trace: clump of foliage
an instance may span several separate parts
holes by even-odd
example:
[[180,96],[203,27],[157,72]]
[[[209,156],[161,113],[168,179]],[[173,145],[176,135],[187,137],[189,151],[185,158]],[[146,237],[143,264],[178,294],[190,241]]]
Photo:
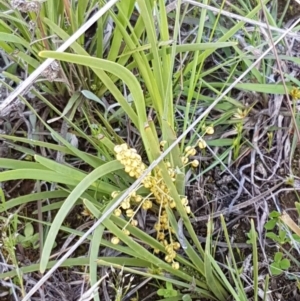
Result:
[[[43,227],[45,239],[41,241],[41,256],[39,266],[23,268],[24,272],[39,269],[43,274],[52,264],[50,257],[60,231],[80,236],[84,234],[64,224],[74,207],[83,206],[90,218],[99,219],[118,203],[117,207],[88,238],[90,246],[87,258],[76,257],[77,265],[88,265],[91,287],[98,282],[98,264],[119,268],[123,265],[125,271],[160,280],[168,283],[162,296],[178,293],[178,298],[195,298],[199,296],[224,301],[231,297],[238,301],[247,300],[233,254],[224,219],[222,225],[232,258],[229,270],[224,272],[215,260],[211,243],[212,221],[208,223],[207,241],[204,249],[189,218],[193,215],[185,190],[185,175],[191,170],[202,167],[209,171],[221,161],[230,162],[231,151],[236,160],[247,140],[243,136],[245,118],[251,109],[230,95],[218,102],[214,101],[230,83],[234,72],[242,72],[250,63],[238,47],[234,37],[244,26],[244,22],[235,23],[229,30],[218,26],[219,17],[211,14],[207,23],[208,10],[194,8],[199,21],[195,43],[180,43],[180,25],[184,20],[179,0],[172,19],[173,31],[169,32],[169,21],[165,1],[126,0],[119,3],[98,20],[90,38],[84,34],[64,53],[56,53],[57,44],[65,41],[106,1],[55,1],[47,0],[33,9],[25,2],[13,3],[13,14],[1,14],[0,45],[13,63],[6,68],[2,84],[12,90],[7,81],[20,83],[24,78],[16,76],[18,67],[29,75],[48,57],[56,61],[44,72],[30,92],[50,110],[43,116],[28,99],[28,94],[19,97],[31,111],[30,120],[33,131],[20,135],[9,134],[0,136],[14,146],[15,150],[32,160],[0,159],[0,167],[4,169],[0,174],[0,182],[26,179],[36,181],[36,192],[7,200],[1,195],[0,213],[9,213],[12,208],[46,199],[51,202],[42,204],[39,213],[56,212],[50,223],[36,219]],[[140,178],[147,168],[161,156],[187,128],[193,119],[199,121],[192,134],[184,137],[142,181],[140,186],[128,196],[126,192],[135,180]],[[284,93],[281,84],[275,87],[266,85],[263,76],[255,69],[250,73],[256,84],[240,84],[237,89]],[[155,235],[146,234],[135,216],[142,211],[156,218]],[[253,247],[253,288],[257,301],[258,283],[256,233],[252,222],[250,240]],[[195,158],[197,151],[204,155],[208,146],[216,146],[221,149],[213,163],[207,167]],[[100,247],[116,250],[123,255],[114,257],[100,257],[99,252]],[[213,54],[223,58],[220,65],[206,66],[206,62]],[[229,76],[219,82],[210,81],[216,74],[225,70]],[[260,4],[244,13],[247,18],[254,17],[261,8]],[[234,125],[233,138],[222,138],[222,132]],[[181,295],[180,290],[189,289],[191,281],[195,284],[192,293]],[[176,63],[183,53],[189,58],[184,65]],[[0,9],[11,9],[7,1],[0,1]],[[189,235],[187,240],[178,225],[180,221]],[[34,134],[41,129],[47,131],[44,138]],[[106,36],[105,32],[113,23],[115,28]],[[210,108],[214,103],[217,114],[211,114]],[[184,105],[175,103],[175,98],[184,100]],[[61,129],[60,133],[52,125],[57,123]],[[229,272],[234,286],[226,279]],[[198,114],[196,110],[205,108],[205,113]],[[0,278],[6,277],[8,273],[2,273]],[[8,275],[17,275],[15,270]],[[118,201],[125,194],[125,200]],[[174,284],[178,290],[171,290]]]

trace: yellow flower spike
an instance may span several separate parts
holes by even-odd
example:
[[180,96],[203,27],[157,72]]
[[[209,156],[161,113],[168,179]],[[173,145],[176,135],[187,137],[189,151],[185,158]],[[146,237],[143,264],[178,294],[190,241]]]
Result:
[[191,166],[195,168],[197,168],[199,165],[199,161],[198,160],[194,160],[191,162]]
[[112,236],[111,243],[115,245],[119,244],[120,241],[119,238],[118,238],[114,236],[113,238]]
[[209,135],[215,134],[214,133],[214,128],[212,126],[208,126],[206,129],[206,133]]
[[201,149],[203,149],[207,147],[207,146],[206,142],[202,139],[200,139],[198,143],[198,147]]
[[138,221],[134,219],[131,220],[131,225],[135,227],[138,226]]
[[114,215],[118,217],[121,216],[122,212],[121,209],[118,208],[114,210]]
[[185,209],[187,214],[190,214],[191,213],[191,209],[190,206],[186,206]]
[[137,177],[135,172],[134,171],[130,171],[129,173],[130,177]]
[[290,92],[290,94],[293,100],[295,100],[300,99],[300,89],[296,87],[294,87]]
[[134,215],[134,211],[131,209],[127,209],[126,212],[126,216],[128,217],[132,217]]
[[176,270],[178,270],[180,266],[178,262],[173,262],[172,264],[172,268]]

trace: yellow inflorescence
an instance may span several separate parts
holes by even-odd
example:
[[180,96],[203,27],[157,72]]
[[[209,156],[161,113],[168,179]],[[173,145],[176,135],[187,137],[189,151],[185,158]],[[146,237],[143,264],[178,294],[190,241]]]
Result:
[[136,150],[131,148],[129,148],[127,144],[120,144],[122,145],[117,145],[114,149],[114,150],[116,154],[116,159],[122,163],[124,165],[126,173],[128,173],[131,177],[138,178],[139,178],[145,169],[145,165],[142,161],[140,155],[138,155]]
[[300,89],[298,87],[294,87],[290,92],[290,94],[293,100],[297,100],[300,99]]
[[[145,188],[149,189],[153,197],[149,198],[149,195],[145,200],[142,196],[132,193],[127,197],[113,213],[117,216],[121,216],[122,214],[130,219],[130,224],[137,227],[138,223],[133,217],[136,213],[132,208],[138,205],[145,210],[151,209],[153,206],[152,199],[159,206],[159,216],[158,221],[154,226],[154,228],[157,232],[157,240],[164,246],[166,254],[165,259],[166,262],[171,263],[174,269],[179,269],[179,263],[174,260],[177,253],[176,251],[180,248],[180,244],[174,240],[173,235],[174,231],[170,225],[167,213],[166,208],[176,208],[176,203],[170,195],[170,192],[163,179],[160,169],[155,169],[152,174],[146,176],[142,183]],[[139,178],[146,168],[140,156],[135,149],[129,148],[127,144],[120,145],[117,145],[114,149],[117,160],[121,162],[124,166],[125,172],[134,178]],[[189,163],[189,157],[196,155],[196,148],[188,146],[185,150],[185,154],[182,158],[183,165]],[[172,180],[176,181],[176,171],[172,166],[170,162],[166,162],[166,166],[169,174]],[[191,213],[187,197],[182,197],[181,202],[187,214]],[[192,160],[191,165],[196,168],[200,163],[196,160]],[[119,192],[114,192],[111,197],[116,197]],[[159,249],[155,249],[153,253],[159,253]],[[161,145],[162,147],[165,143],[163,141]]]

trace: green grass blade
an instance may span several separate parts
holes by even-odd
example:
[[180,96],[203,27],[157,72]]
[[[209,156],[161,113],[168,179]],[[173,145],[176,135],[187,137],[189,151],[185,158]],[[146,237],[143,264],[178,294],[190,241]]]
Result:
[[[103,233],[104,231],[104,227],[103,225],[99,225],[94,231],[92,237],[90,248],[89,272],[90,280],[90,285],[93,286],[98,281],[97,268],[97,264],[96,264]],[[95,218],[99,218],[101,216],[101,212],[90,202],[87,200],[82,201],[87,208],[95,217]],[[100,299],[98,295],[97,294],[94,298],[95,301],[100,301]]]
[[1,204],[0,205],[0,213],[1,213],[17,206],[29,203],[30,202],[46,199],[54,199],[67,197],[69,193],[65,191],[59,190],[55,191],[47,191],[38,193],[30,194],[14,198],[8,201]]
[[86,176],[74,189],[65,201],[63,205],[55,217],[52,224],[46,239],[41,257],[40,268],[41,273],[45,272],[50,256],[53,245],[61,225],[76,201],[88,188],[91,185],[103,176],[107,174],[123,168],[123,166],[117,161],[112,161],[101,166],[96,169]]

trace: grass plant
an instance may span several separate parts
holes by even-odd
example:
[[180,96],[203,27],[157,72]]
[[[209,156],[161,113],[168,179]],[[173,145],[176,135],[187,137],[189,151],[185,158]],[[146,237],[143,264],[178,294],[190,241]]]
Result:
[[[60,266],[70,268],[76,266],[88,267],[90,287],[99,285],[99,266],[110,267],[156,280],[165,284],[160,291],[165,300],[188,300],[198,298],[223,301],[227,300],[246,301],[251,294],[255,300],[268,300],[268,276],[262,281],[259,276],[257,235],[254,220],[250,224],[250,236],[252,275],[247,279],[236,260],[224,217],[220,217],[221,229],[228,247],[228,256],[222,264],[217,260],[213,243],[214,221],[210,219],[207,224],[206,241],[204,245],[199,241],[196,228],[191,220],[196,216],[186,191],[187,179],[192,182],[207,174],[217,167],[226,170],[255,150],[257,157],[264,158],[248,131],[260,132],[251,124],[256,108],[267,107],[271,95],[283,96],[299,84],[293,76],[285,74],[286,83],[272,81],[276,56],[270,53],[219,101],[215,102],[253,63],[270,45],[256,25],[249,30],[245,21],[261,22],[258,17],[260,11],[267,12],[267,23],[274,28],[271,38],[275,40],[283,33],[275,29],[283,23],[274,10],[266,10],[271,1],[237,1],[229,7],[233,14],[226,19],[230,26],[224,26],[222,12],[228,8],[227,3],[201,2],[177,0],[174,7],[166,1],[121,0],[63,53],[55,50],[71,37],[106,2],[101,0],[28,2],[0,0],[0,48],[7,63],[0,81],[3,88],[11,91],[38,68],[47,58],[54,60],[20,99],[30,112],[26,121],[15,125],[6,117],[5,126],[9,134],[0,134],[0,138],[9,145],[11,158],[0,158],[0,182],[6,183],[32,181],[35,189],[8,199],[1,189],[0,217],[2,221],[3,245],[7,261],[17,265],[14,250],[18,243],[7,238],[16,235],[20,225],[40,224],[40,262],[0,273],[0,279],[18,277],[24,301],[30,298],[23,285],[21,274],[39,271],[42,275],[59,261],[51,259],[62,234],[85,238],[88,246],[85,258],[75,254]],[[88,237],[83,231],[73,229],[67,222],[71,215],[79,211],[83,217],[96,221],[104,218]],[[277,123],[280,105],[274,111],[261,139],[265,139],[268,151],[274,151],[273,131],[283,126]],[[102,256],[99,251],[105,248],[116,251],[121,256]],[[36,203],[38,208],[27,216],[21,209]],[[189,134],[187,129],[207,109],[206,114]],[[278,55],[283,60],[299,64],[299,59],[292,56]],[[141,216],[156,220],[149,226],[142,225]],[[214,148],[213,158],[207,165],[201,158],[211,156],[210,147]],[[298,140],[295,127],[292,138],[293,152]],[[299,120],[298,112],[284,111]],[[31,243],[34,233],[31,228],[29,236],[25,234]],[[173,144],[181,135],[185,136],[177,145]],[[217,7],[217,12],[210,11],[210,5]],[[101,297],[95,293],[94,300],[99,301]],[[244,288],[250,283],[251,293]],[[234,18],[237,13],[243,20]],[[185,31],[189,34],[183,41]],[[128,287],[121,292],[128,293]]]

